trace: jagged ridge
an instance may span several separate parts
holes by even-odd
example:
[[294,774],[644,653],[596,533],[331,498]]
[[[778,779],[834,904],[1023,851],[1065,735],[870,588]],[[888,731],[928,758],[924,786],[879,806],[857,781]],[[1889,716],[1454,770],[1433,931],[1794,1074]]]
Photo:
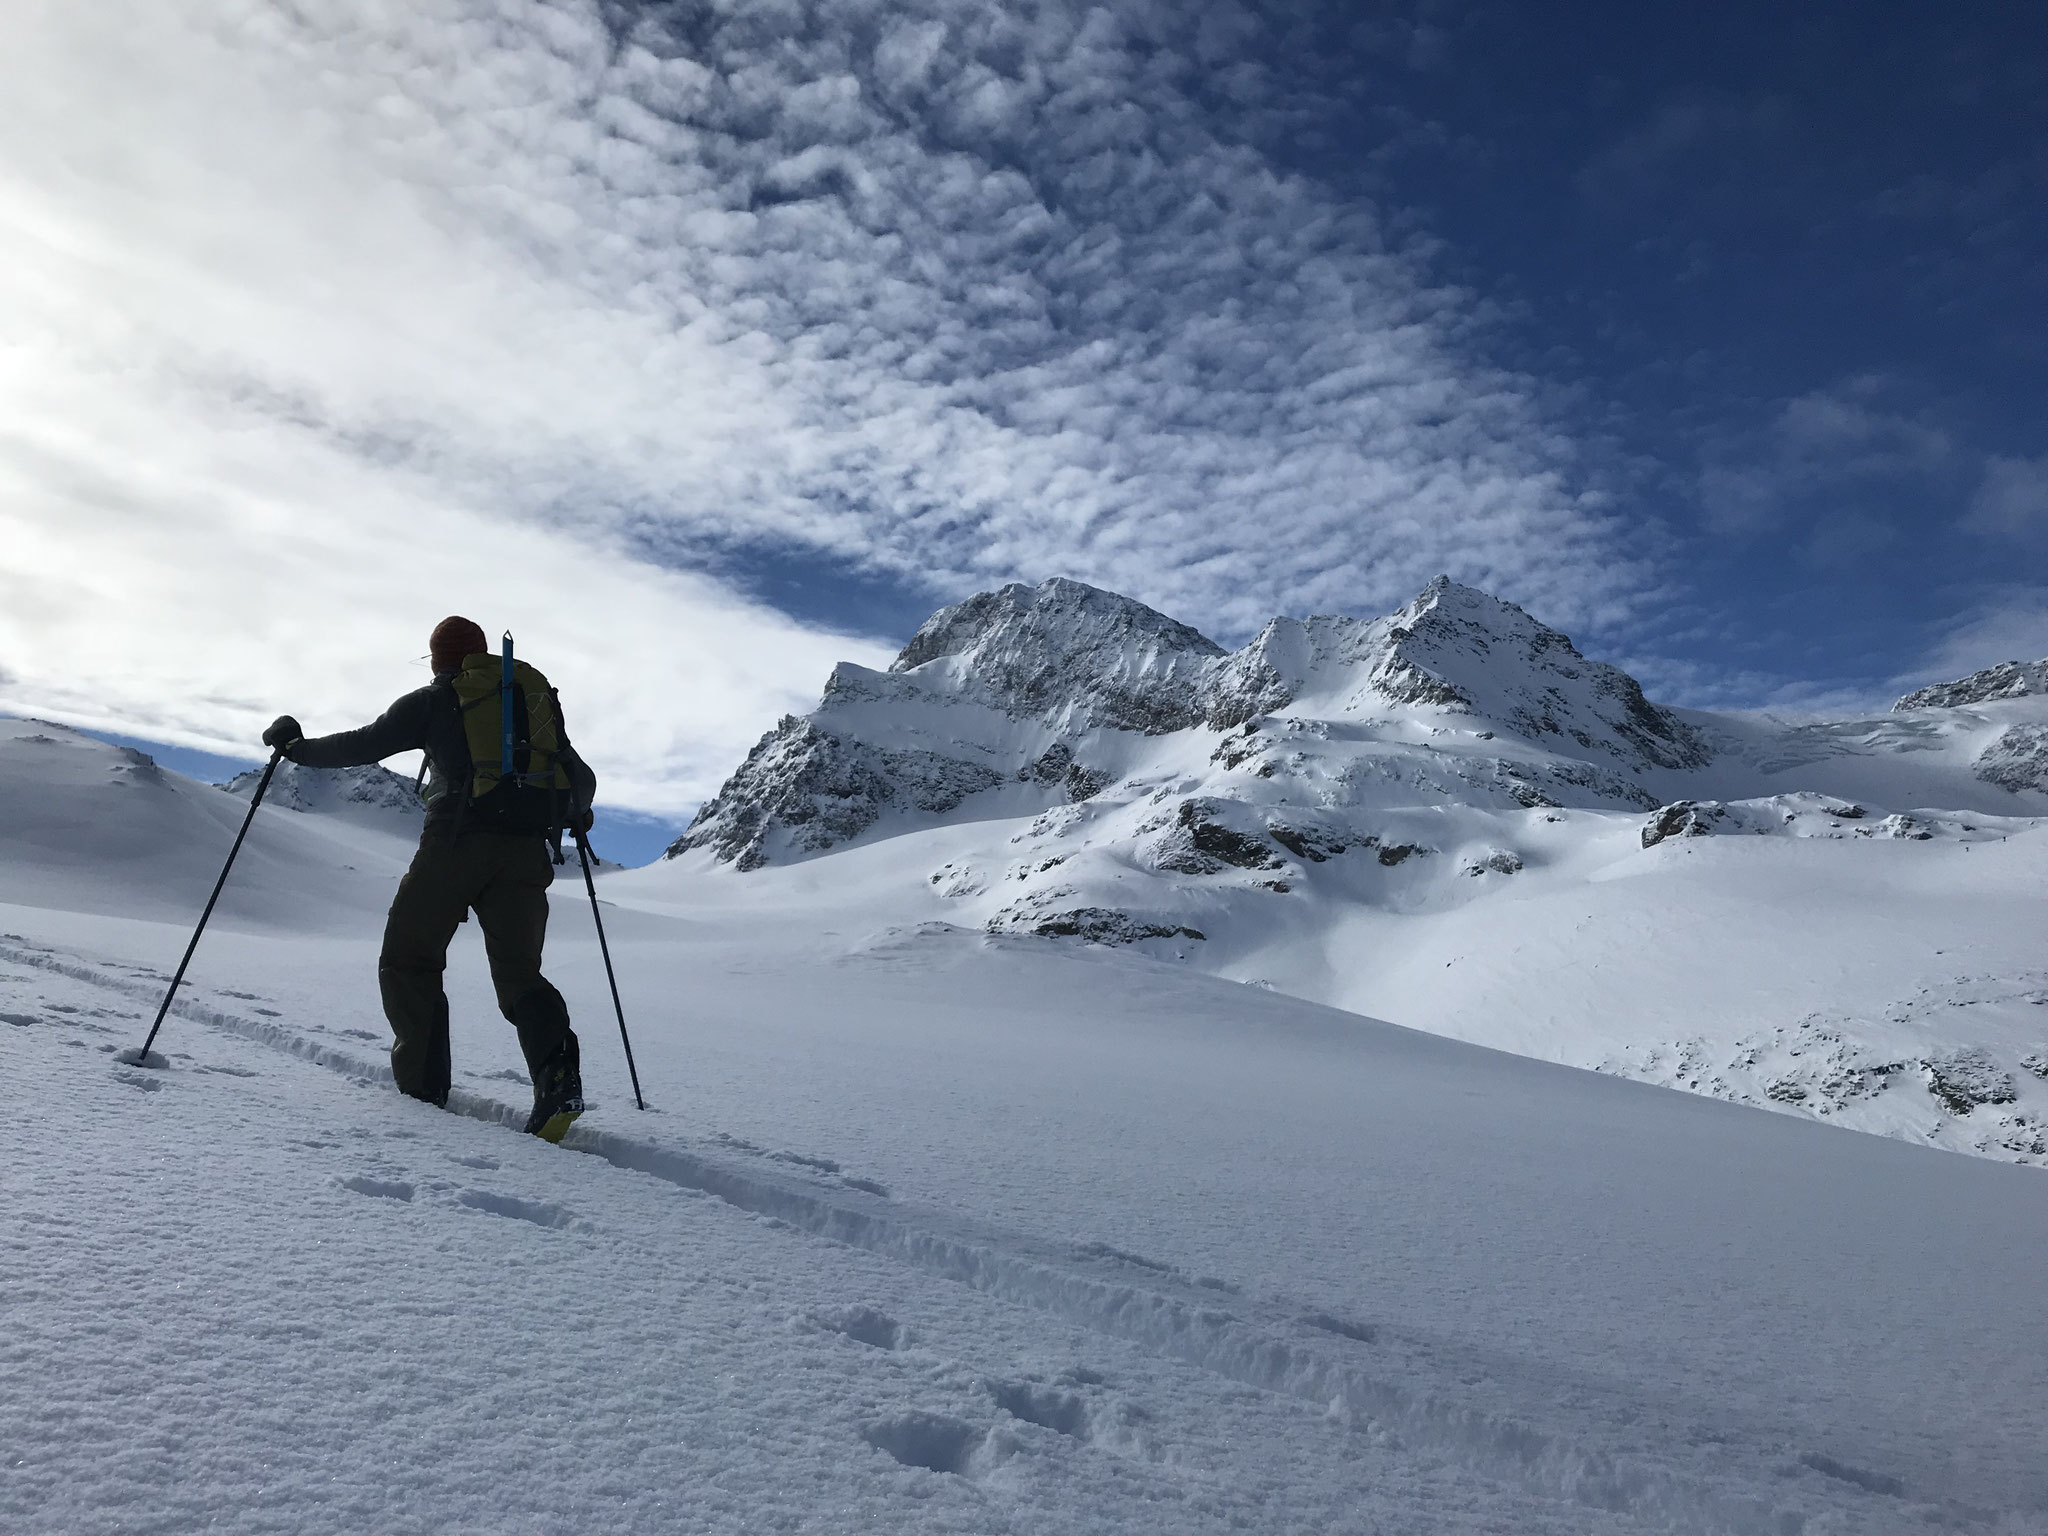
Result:
[[[1406,778],[1417,791],[1525,806],[1582,803],[1648,808],[1660,803],[1634,776],[1704,764],[1712,750],[1681,718],[1650,703],[1625,671],[1585,659],[1567,638],[1513,605],[1440,577],[1389,619],[1276,618],[1244,649],[1228,654],[1197,631],[1129,598],[1059,577],[1033,589],[1016,583],[942,610],[925,623],[884,674],[844,664],[831,676],[817,712],[784,720],[762,741],[669,850],[671,857],[699,848],[742,869],[827,851],[870,832],[894,809],[941,815],[998,784],[1034,784],[1077,802],[1100,792],[1135,751],[1132,741],[1194,731],[1248,733],[1203,753],[1211,762],[1272,778],[1289,756],[1261,723],[1286,713],[1291,730],[1311,723],[1331,754],[1348,750],[1323,722],[1352,720],[1392,731],[1389,715],[1463,716],[1534,749],[1510,755],[1446,754],[1415,745],[1423,762],[1394,768],[1353,757],[1332,767],[1338,799],[1385,793],[1380,777]],[[1299,758],[1309,738],[1284,743]]]
[[2048,693],[2048,659],[2027,663],[2012,661],[2004,662],[1954,681],[1928,686],[1901,697],[1893,706],[1893,712],[1932,708],[1949,708]]

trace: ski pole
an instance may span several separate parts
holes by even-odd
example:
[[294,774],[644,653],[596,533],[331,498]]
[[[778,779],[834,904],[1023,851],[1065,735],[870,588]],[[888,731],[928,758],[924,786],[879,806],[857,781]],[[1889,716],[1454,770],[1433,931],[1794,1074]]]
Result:
[[594,918],[611,992],[618,1018],[626,1058],[638,1108],[644,1112],[646,1107],[638,1079],[612,964],[602,924],[585,833],[576,829],[573,834],[578,847],[583,875],[590,897]]
[[138,1066],[150,1066],[150,1049],[162,1024],[228,876],[229,872],[282,756],[282,747],[274,750],[252,797],[250,807],[199,920],[197,927],[170,983],[144,1043],[131,1059],[124,1052],[122,1059]]

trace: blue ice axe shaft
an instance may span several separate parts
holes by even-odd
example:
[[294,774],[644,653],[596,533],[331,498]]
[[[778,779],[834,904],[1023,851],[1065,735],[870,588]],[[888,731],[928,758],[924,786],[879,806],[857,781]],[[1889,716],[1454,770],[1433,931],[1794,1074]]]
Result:
[[515,740],[514,677],[514,646],[512,634],[507,630],[502,637],[501,728],[501,779],[510,779],[514,771]]

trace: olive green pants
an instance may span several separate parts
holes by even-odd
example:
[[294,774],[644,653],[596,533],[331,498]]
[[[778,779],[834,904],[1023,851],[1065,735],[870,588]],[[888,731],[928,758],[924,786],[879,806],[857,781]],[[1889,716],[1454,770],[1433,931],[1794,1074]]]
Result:
[[547,845],[541,837],[468,829],[452,840],[443,826],[428,829],[389,909],[378,970],[383,1005],[394,1036],[390,1057],[395,1083],[405,1094],[445,1106],[451,1085],[448,1002],[443,985],[447,949],[465,915],[473,910],[481,927],[499,1009],[515,1027],[531,1075],[538,1081],[541,1070],[562,1047],[576,1048],[565,1003],[540,970],[548,916],[547,890],[555,872]]

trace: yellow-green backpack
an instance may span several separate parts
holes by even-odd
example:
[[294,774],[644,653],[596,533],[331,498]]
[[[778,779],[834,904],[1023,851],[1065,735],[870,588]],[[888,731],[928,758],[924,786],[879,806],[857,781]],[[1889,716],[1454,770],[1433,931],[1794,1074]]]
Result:
[[469,748],[468,800],[463,816],[506,830],[545,832],[561,828],[569,810],[570,778],[559,760],[565,745],[556,693],[540,670],[515,658],[509,632],[503,639],[503,655],[472,654],[449,680]]

